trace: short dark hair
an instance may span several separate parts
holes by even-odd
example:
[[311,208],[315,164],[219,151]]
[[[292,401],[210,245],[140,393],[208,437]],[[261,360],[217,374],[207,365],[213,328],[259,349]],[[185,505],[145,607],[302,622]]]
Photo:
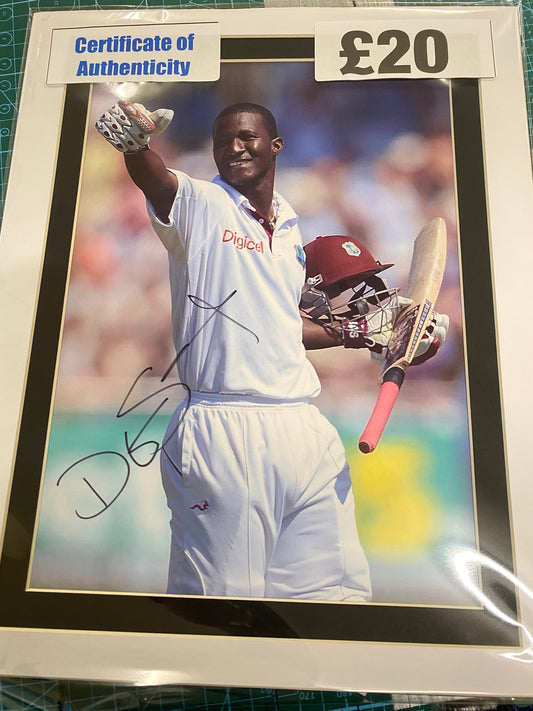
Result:
[[239,113],[250,113],[260,115],[263,119],[266,128],[270,138],[278,138],[278,131],[276,121],[270,110],[263,106],[258,104],[247,102],[241,102],[230,105],[225,108],[218,114],[213,123],[213,129],[218,120],[228,115],[233,115]]

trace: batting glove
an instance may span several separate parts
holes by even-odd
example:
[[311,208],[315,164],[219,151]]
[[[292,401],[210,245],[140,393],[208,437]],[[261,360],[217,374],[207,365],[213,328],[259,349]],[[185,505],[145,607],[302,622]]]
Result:
[[389,304],[367,314],[350,319],[342,318],[341,331],[342,340],[345,348],[368,348],[371,352],[380,354],[387,348],[395,321],[400,311],[411,304],[412,300],[398,295],[395,300]]
[[[420,365],[436,355],[440,347],[445,340],[449,329],[449,317],[445,314],[433,313],[431,320],[424,333],[413,358],[411,365]],[[370,348],[372,361],[381,365],[385,362],[386,352],[386,348],[380,344],[376,344]]]
[[134,104],[126,100],[122,100],[106,111],[97,121],[95,125],[98,132],[115,148],[123,153],[133,153],[147,149],[151,136],[162,133],[171,122],[174,112],[169,109],[159,109],[154,112],[148,111],[143,105],[138,103]]

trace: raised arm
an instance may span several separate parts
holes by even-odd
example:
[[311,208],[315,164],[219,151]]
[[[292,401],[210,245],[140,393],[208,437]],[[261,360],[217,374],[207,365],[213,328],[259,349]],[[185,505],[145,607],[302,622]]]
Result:
[[159,109],[154,112],[148,111],[144,106],[121,100],[102,115],[96,123],[96,129],[112,146],[124,154],[125,164],[131,179],[142,191],[151,204],[158,218],[163,222],[167,222],[178,185],[177,177],[168,170],[160,156],[149,148],[150,137],[162,132],[169,124],[173,116],[173,111],[166,109]]
[[178,185],[178,181],[176,175],[168,170],[160,156],[152,150],[148,149],[133,153],[125,153],[124,157],[127,170],[135,185],[140,188],[152,206],[158,218],[164,223],[168,222],[169,213],[172,206]]

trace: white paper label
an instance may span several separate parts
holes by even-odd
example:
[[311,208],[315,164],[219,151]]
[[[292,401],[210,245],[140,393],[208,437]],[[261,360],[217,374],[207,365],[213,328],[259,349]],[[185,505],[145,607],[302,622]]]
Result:
[[315,77],[317,81],[344,80],[360,80],[386,78],[424,78],[495,77],[495,72],[491,25],[490,20],[451,20],[443,19],[402,19],[391,21],[318,22],[315,26]]
[[217,22],[206,23],[149,25],[106,26],[69,29],[54,29],[52,36],[47,84],[78,83],[136,82],[217,81],[220,73],[220,28]]

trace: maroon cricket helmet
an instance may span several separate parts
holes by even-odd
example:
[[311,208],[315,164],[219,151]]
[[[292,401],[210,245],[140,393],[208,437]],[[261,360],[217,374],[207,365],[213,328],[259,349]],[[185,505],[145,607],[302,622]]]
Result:
[[383,264],[376,260],[365,245],[351,237],[339,235],[318,236],[304,247],[306,255],[306,282],[326,292],[332,298],[348,288],[353,288],[359,284],[367,281],[380,272],[394,265],[392,264]]

